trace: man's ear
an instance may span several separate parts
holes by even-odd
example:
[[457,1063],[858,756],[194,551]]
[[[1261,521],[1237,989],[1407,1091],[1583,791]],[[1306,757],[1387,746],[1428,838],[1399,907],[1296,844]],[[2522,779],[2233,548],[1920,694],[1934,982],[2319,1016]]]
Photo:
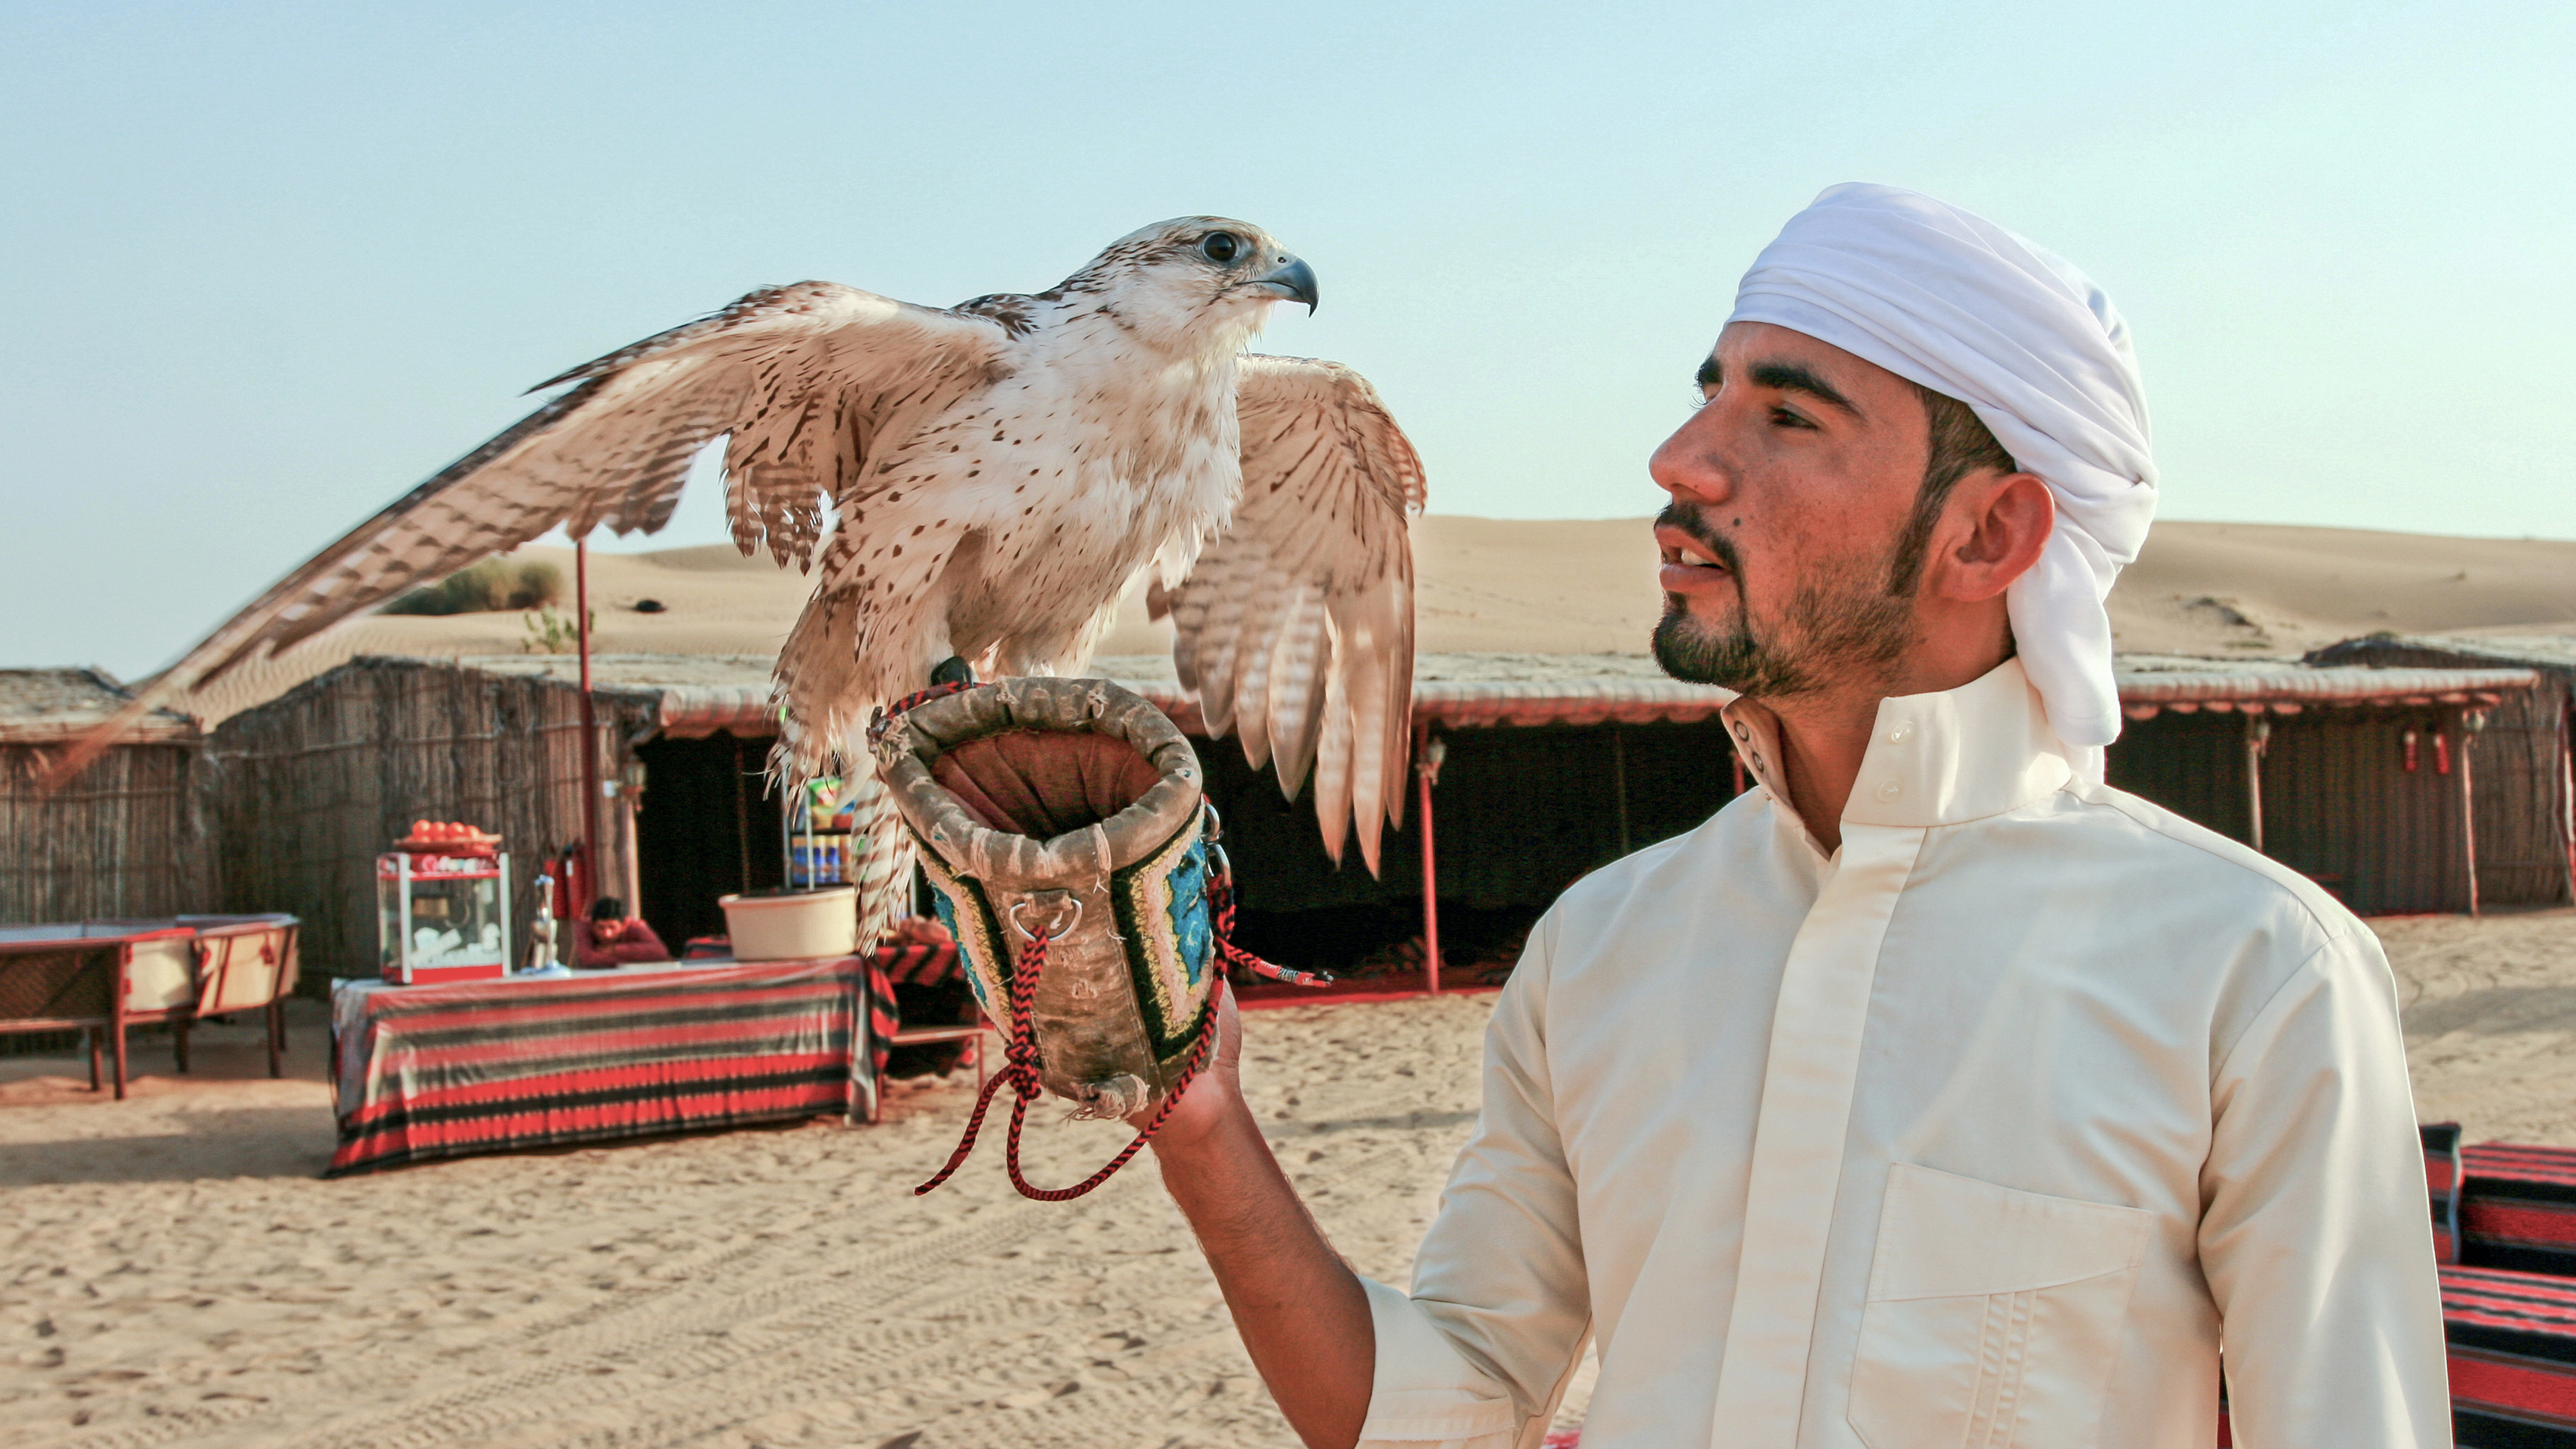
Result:
[[1958,602],[1974,602],[1998,596],[2036,564],[2054,527],[2054,500],[2045,482],[2033,474],[2018,472],[2006,474],[1992,473],[1964,478],[1954,488],[1950,509],[1955,545],[1941,553],[1939,575],[1932,583],[1942,596]]

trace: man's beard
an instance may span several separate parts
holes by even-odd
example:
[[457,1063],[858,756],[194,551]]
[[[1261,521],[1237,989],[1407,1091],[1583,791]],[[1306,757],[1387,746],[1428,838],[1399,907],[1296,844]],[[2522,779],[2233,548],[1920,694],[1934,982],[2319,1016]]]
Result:
[[1802,580],[1783,614],[1757,631],[1744,587],[1740,556],[1730,541],[1707,526],[1696,506],[1676,503],[1664,509],[1656,524],[1688,532],[1730,574],[1739,603],[1731,626],[1711,626],[1692,616],[1683,597],[1669,593],[1652,641],[1657,664],[1675,679],[1719,685],[1756,698],[1778,699],[1813,692],[1835,680],[1883,674],[1914,642],[1913,587],[1897,588],[1919,580],[1921,569],[1902,567],[1909,540],[1901,540],[1888,558],[1843,563]]

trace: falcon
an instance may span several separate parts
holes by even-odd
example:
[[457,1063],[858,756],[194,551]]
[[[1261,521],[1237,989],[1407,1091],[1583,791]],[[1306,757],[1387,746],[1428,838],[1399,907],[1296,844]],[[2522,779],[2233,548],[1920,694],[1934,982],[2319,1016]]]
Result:
[[298,567],[185,655],[148,694],[165,700],[408,589],[550,531],[657,532],[671,516],[695,454],[723,436],[726,498],[735,543],[818,576],[775,668],[785,722],[779,761],[791,774],[815,774],[884,705],[940,679],[1081,672],[1131,581],[1150,568],[1148,608],[1175,623],[1174,665],[1213,735],[1235,734],[1254,768],[1270,763],[1291,800],[1311,777],[1324,844],[1337,862],[1352,826],[1369,869],[1378,868],[1381,821],[1401,824],[1409,736],[1413,595],[1407,516],[1425,501],[1417,453],[1365,378],[1334,362],[1245,354],[1276,302],[1317,303],[1314,272],[1257,226],[1218,217],[1185,217],[1129,234],[1051,290],[927,308],[826,281],[766,289],[539,384],[565,390]]

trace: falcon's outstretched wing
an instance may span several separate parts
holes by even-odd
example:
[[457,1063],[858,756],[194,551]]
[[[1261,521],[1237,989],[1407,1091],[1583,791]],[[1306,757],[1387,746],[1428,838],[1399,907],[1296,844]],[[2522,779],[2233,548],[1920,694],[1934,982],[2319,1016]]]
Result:
[[836,283],[808,282],[755,292],[708,318],[656,335],[539,385],[577,384],[318,553],[213,632],[61,764],[65,778],[142,711],[264,652],[280,651],[406,588],[532,540],[560,523],[577,536],[602,523],[620,533],[657,530],[669,519],[694,454],[726,433],[729,504],[736,541],[746,554],[764,542],[779,561],[809,566],[830,502],[856,476],[872,439],[898,416],[943,405],[998,373],[1010,334],[988,317],[916,307]]
[[1354,822],[1365,864],[1377,871],[1382,820],[1401,825],[1409,750],[1414,601],[1407,515],[1425,502],[1424,475],[1416,452],[1365,378],[1338,363],[1254,355],[1243,360],[1237,389],[1244,495],[1225,531],[1203,550],[1189,579],[1159,598],[1176,622],[1175,665],[1181,683],[1196,691],[1210,733],[1236,731],[1253,766],[1274,760],[1283,790],[1293,799],[1311,768],[1326,850],[1336,859]]

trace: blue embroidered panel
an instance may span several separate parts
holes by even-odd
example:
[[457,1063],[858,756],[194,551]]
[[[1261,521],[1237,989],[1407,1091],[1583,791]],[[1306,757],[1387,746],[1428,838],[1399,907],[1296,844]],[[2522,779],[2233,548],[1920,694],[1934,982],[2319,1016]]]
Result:
[[1185,969],[1190,986],[1195,988],[1206,979],[1207,964],[1213,952],[1213,921],[1207,895],[1210,872],[1205,841],[1194,841],[1170,874],[1166,914],[1171,926],[1173,941]]

